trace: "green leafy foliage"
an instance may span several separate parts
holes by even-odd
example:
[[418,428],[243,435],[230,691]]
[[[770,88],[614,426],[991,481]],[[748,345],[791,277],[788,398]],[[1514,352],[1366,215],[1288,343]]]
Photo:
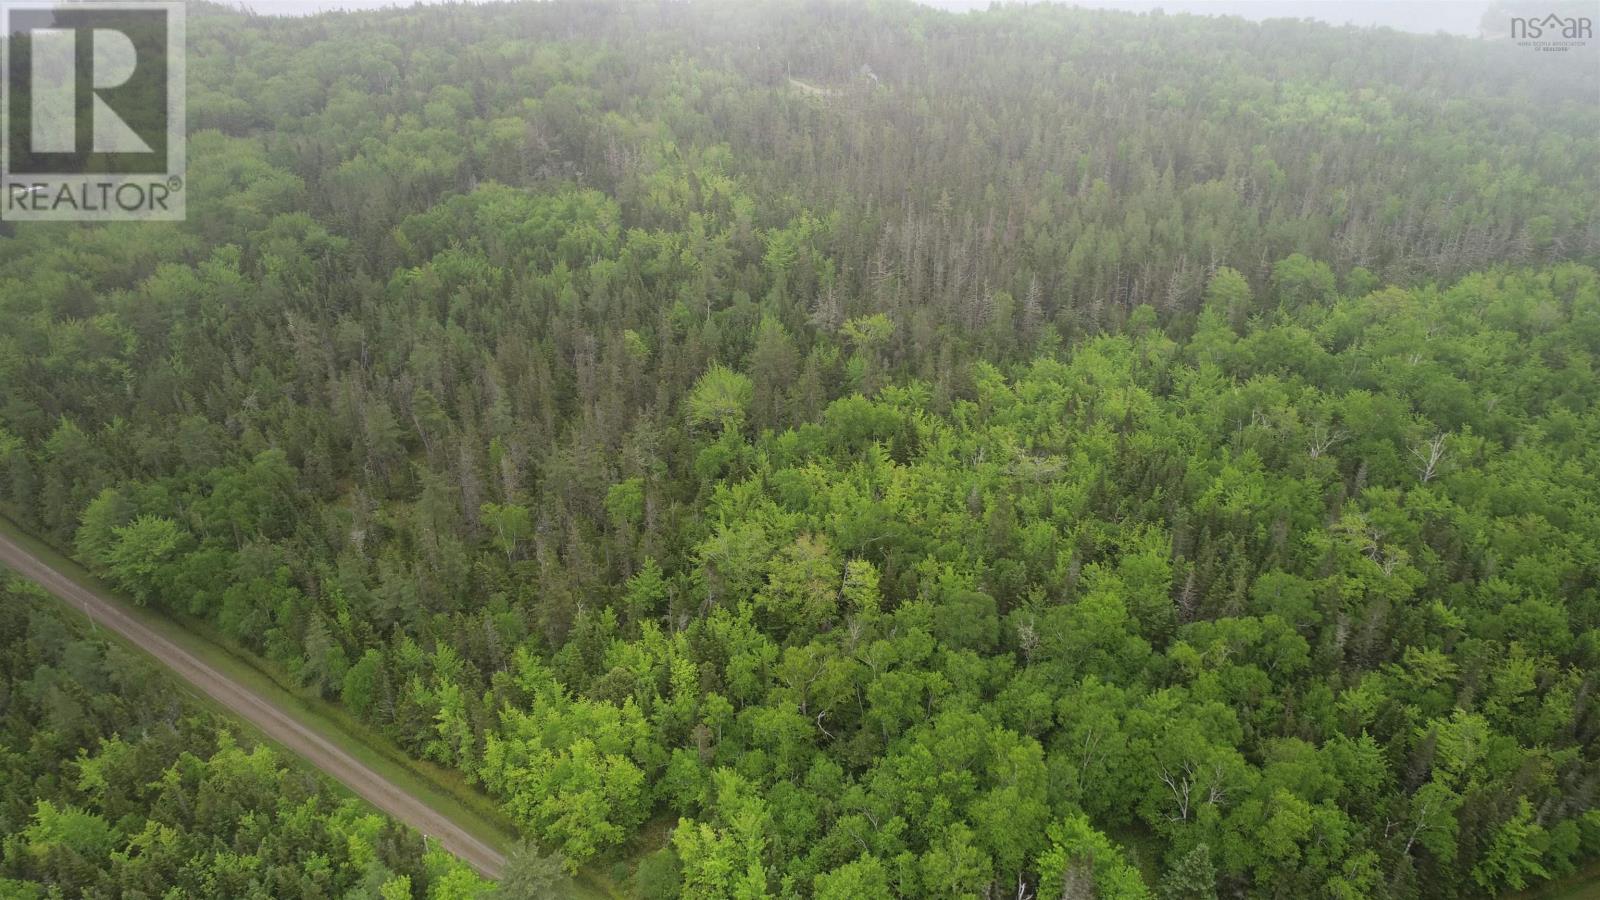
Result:
[[[1013,5],[961,16],[908,4],[712,2],[680,6],[559,3],[425,7],[297,20],[191,8],[191,217],[186,223],[16,228],[0,259],[0,501],[141,602],[205,619],[418,756],[462,771],[556,858],[533,854],[520,878],[545,887],[587,864],[646,897],[882,896],[1449,897],[1519,889],[1600,856],[1594,674],[1600,656],[1597,147],[1591,72],[1515,59],[1484,42],[1315,25]],[[132,833],[83,794],[63,788],[7,809],[7,865],[93,856],[84,871],[105,871]],[[458,891],[462,876],[388,861],[362,895]],[[57,732],[85,716],[68,687],[29,695]],[[82,742],[29,750],[41,760],[75,758]]]

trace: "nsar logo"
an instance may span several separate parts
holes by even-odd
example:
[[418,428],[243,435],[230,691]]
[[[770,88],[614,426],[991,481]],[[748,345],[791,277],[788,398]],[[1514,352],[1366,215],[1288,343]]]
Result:
[[1565,51],[1584,46],[1593,35],[1593,24],[1591,18],[1579,16],[1567,17],[1552,13],[1543,17],[1510,17],[1510,37],[1521,45],[1544,51]]

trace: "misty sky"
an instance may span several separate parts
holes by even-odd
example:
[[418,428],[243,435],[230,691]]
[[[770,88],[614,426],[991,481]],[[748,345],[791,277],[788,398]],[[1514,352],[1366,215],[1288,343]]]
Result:
[[[1073,5],[1141,12],[1159,8],[1167,12],[1242,16],[1253,21],[1271,18],[1311,18],[1338,25],[1383,26],[1418,33],[1442,32],[1476,36],[1489,0],[1077,0]],[[394,0],[250,0],[247,5],[259,13],[294,15],[332,9],[360,9],[396,5]],[[936,7],[955,10],[984,9],[990,0],[922,0]],[[411,0],[399,4],[410,5]]]

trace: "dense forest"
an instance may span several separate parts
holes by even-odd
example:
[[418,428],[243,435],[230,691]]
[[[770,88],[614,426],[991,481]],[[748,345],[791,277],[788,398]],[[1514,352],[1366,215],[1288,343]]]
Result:
[[[198,4],[189,7],[189,219],[184,223],[22,224],[0,242],[0,498],[22,524],[72,551],[139,602],[205,621],[424,759],[460,769],[568,869],[607,866],[640,898],[1468,897],[1518,890],[1600,858],[1600,104],[1590,55],[1527,55],[1493,42],[1275,21],[1007,6],[959,16],[900,2],[714,2],[448,5],[284,20]],[[4,874],[75,891],[136,865],[117,842],[212,827],[154,815],[174,785],[293,783],[275,826],[351,837],[322,861],[329,881],[409,877],[413,897],[440,877],[395,833],[168,702],[98,710],[8,712],[6,768],[62,763],[62,774],[6,798]],[[48,706],[115,670],[42,618],[0,613],[11,683],[48,663]],[[107,799],[108,746],[147,793]],[[30,848],[67,826],[83,831],[70,864]]]
[[395,900],[416,896],[439,900],[485,896],[487,885],[460,862],[439,850],[425,851],[422,839],[286,762],[268,747],[251,742],[179,694],[153,667],[67,621],[38,588],[0,577],[0,897],[16,900],[51,898],[188,897],[272,898],[357,896]]

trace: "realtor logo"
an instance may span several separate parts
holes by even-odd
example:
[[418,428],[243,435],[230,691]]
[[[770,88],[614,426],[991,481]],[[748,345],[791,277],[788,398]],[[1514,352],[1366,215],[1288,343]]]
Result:
[[6,2],[0,6],[0,68],[4,82],[0,106],[0,219],[69,221],[182,220],[185,211],[184,70],[184,8],[181,2]]

